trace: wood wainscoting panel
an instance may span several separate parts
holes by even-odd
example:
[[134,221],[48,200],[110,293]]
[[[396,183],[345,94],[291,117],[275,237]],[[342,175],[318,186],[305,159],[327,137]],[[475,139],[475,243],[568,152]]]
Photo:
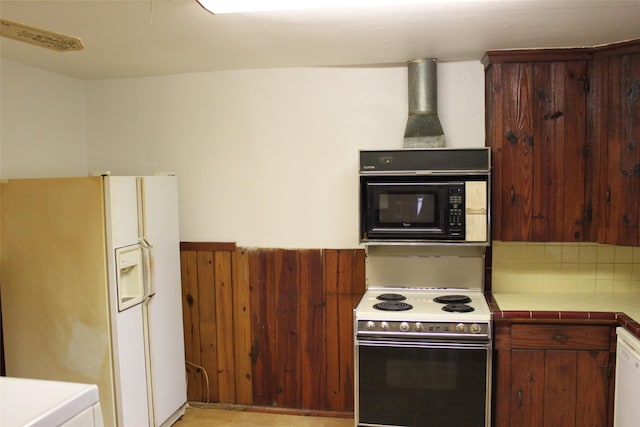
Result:
[[181,270],[183,313],[183,319],[185,346],[186,371],[187,375],[187,400],[207,401],[207,399],[203,393],[203,389],[204,377],[201,372],[200,327],[198,280],[197,274],[198,268],[197,255],[195,251],[185,251],[181,250]]
[[354,363],[353,350],[354,346],[353,317],[353,310],[364,292],[365,286],[365,260],[364,251],[340,250],[325,251],[325,260],[324,267],[325,271],[326,313],[327,320],[325,330],[328,350],[327,355],[327,386],[328,400],[326,409],[334,411],[353,411],[354,391]]
[[220,244],[208,246],[202,244],[194,245],[182,243],[181,250],[184,325],[185,335],[185,353],[187,365],[187,398],[191,401],[233,403],[249,403],[251,394],[251,381],[239,381],[238,376],[246,373],[248,364],[244,361],[249,357],[250,339],[245,326],[248,322],[248,305],[243,295],[248,295],[248,283],[238,268],[234,269],[234,262],[242,267],[242,251],[237,251],[235,245],[225,246]]
[[365,254],[361,249],[270,249],[238,248],[228,244],[199,244],[195,245],[181,244],[183,299],[188,380],[188,399],[193,401],[214,402],[319,411],[353,412],[353,310],[365,290]]
[[327,409],[327,363],[323,363],[327,358],[327,307],[325,295],[323,258],[321,251],[301,251],[301,259],[300,282],[307,285],[300,288],[300,314],[301,332],[300,336],[301,368],[301,408]]
[[251,344],[251,325],[249,267],[249,261],[248,252],[243,249],[236,249],[232,255],[232,272],[233,324],[233,336],[234,348],[236,399],[235,403],[242,404],[253,404]]

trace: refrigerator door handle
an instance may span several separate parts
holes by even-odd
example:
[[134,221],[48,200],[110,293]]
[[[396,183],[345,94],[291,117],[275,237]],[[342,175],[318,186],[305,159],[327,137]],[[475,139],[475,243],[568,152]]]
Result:
[[154,251],[153,246],[144,236],[140,240],[140,247],[142,248],[144,271],[144,282],[146,298],[148,299],[154,296],[156,291],[155,288],[154,265]]

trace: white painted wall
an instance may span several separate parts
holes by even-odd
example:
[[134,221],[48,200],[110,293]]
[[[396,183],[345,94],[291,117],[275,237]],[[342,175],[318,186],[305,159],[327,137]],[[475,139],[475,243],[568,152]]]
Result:
[[[78,132],[87,132],[85,171],[109,170],[114,174],[150,174],[172,170],[178,174],[180,185],[181,241],[233,241],[242,246],[295,248],[358,248],[358,150],[401,148],[407,113],[407,82],[405,66],[368,68],[297,68],[215,72],[135,79],[86,81],[86,124],[67,123]],[[449,147],[483,146],[484,142],[484,76],[482,64],[474,61],[438,64],[439,113]],[[3,128],[2,148],[3,164],[18,162],[8,171],[0,170],[3,177],[34,174],[51,175],[56,172],[46,161],[31,158],[25,146],[60,147],[49,155],[51,162],[62,162],[69,144],[57,139],[52,142],[38,135],[30,136],[25,144],[16,134],[5,136]],[[15,81],[24,86],[32,84],[57,92],[54,81],[33,68],[24,76],[14,73],[2,83],[2,100],[5,104],[5,86]],[[10,118],[25,125],[27,113],[36,99],[20,106],[21,113],[8,116],[2,110],[3,124]],[[69,89],[74,99],[84,86],[78,83]],[[60,167],[80,175],[75,162]],[[54,100],[46,98],[46,105],[55,107]],[[84,146],[76,150],[84,156]]]
[[84,81],[73,79],[3,59],[0,63],[0,177],[5,178],[32,177],[53,177],[83,175],[87,174],[86,147],[86,91]]

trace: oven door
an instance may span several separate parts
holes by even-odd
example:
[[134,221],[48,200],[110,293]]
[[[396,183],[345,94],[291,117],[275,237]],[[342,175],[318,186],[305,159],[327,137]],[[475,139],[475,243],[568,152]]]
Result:
[[356,340],[355,364],[356,368],[356,403],[355,413],[357,426],[470,427],[485,427],[490,425],[490,391],[491,343],[435,343]]

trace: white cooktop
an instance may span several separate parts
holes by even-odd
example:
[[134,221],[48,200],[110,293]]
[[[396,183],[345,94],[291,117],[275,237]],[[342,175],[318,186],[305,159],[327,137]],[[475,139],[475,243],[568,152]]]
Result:
[[[449,288],[405,288],[383,287],[369,287],[362,298],[355,310],[356,318],[360,320],[414,321],[453,321],[486,322],[490,320],[491,313],[482,291],[477,289]],[[465,295],[470,297],[472,301],[466,304],[474,308],[472,312],[448,312],[443,310],[445,304],[434,302],[434,298],[446,295]],[[414,307],[410,310],[398,311],[391,311],[379,310],[373,306],[381,301],[376,297],[386,293],[394,293],[403,295],[406,299],[402,301]]]

